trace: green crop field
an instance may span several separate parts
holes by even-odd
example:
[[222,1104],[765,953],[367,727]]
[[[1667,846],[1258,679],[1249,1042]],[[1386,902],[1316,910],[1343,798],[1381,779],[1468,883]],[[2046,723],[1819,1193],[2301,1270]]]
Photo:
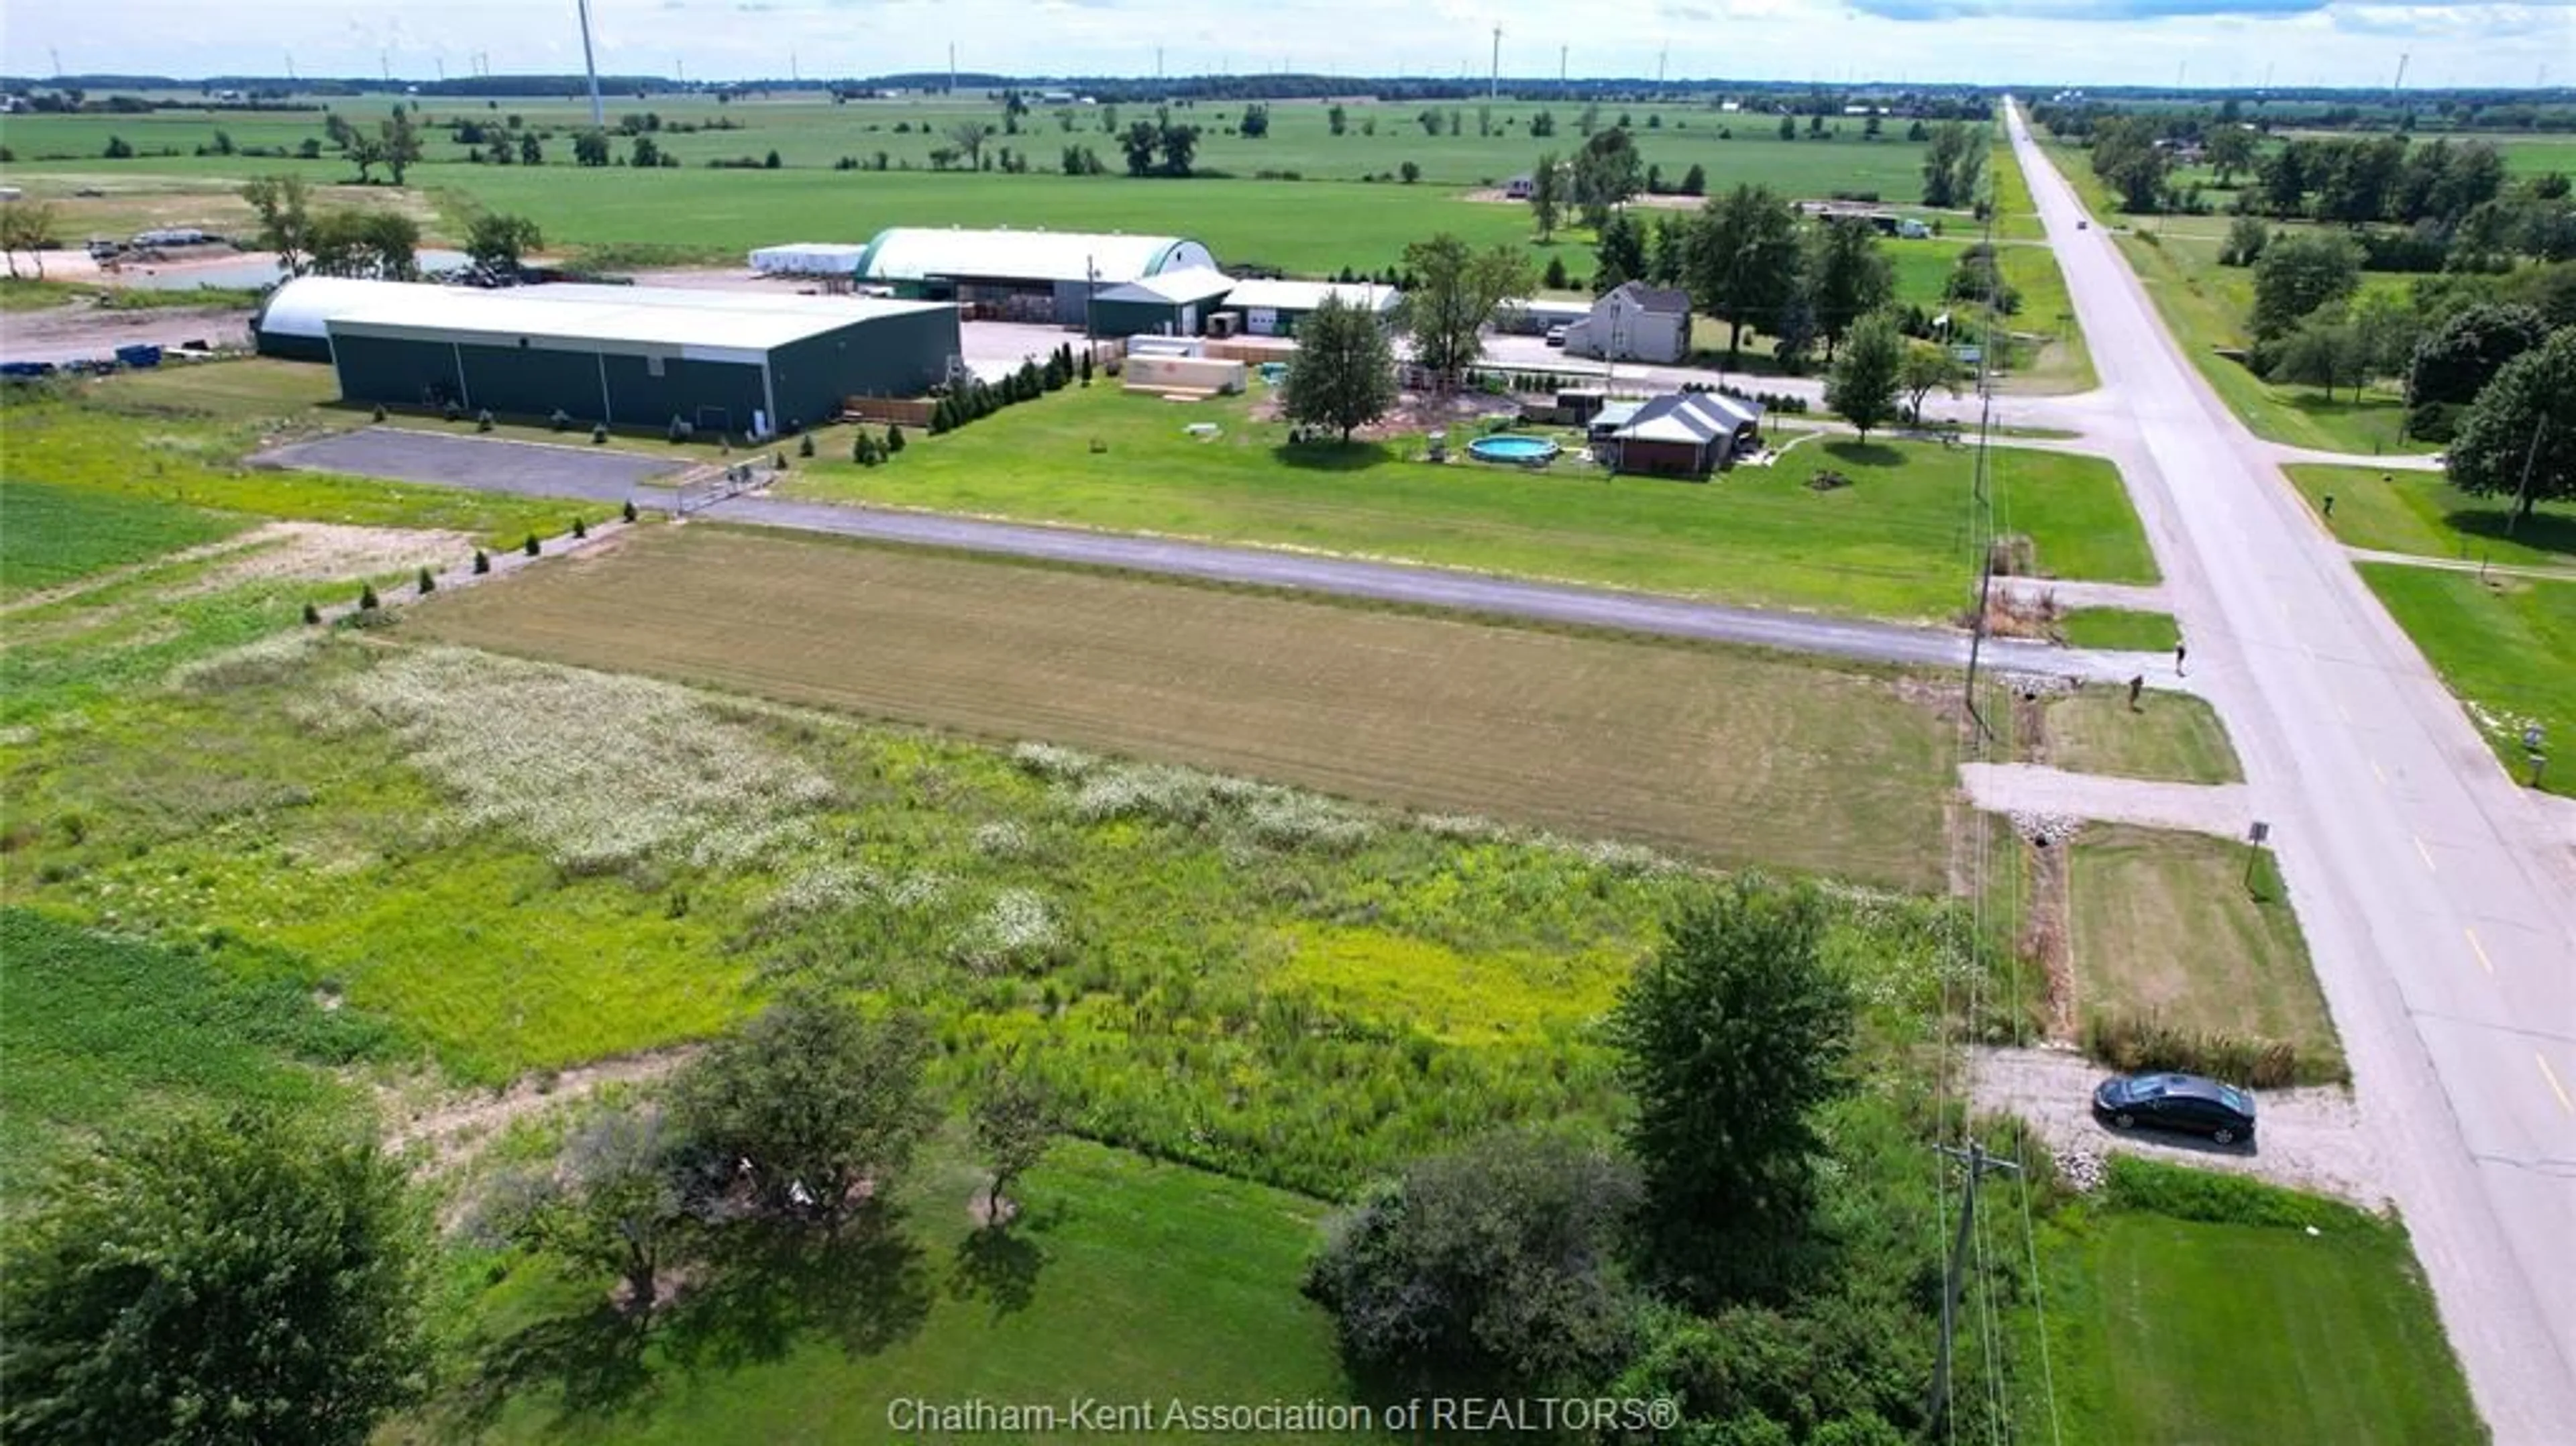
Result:
[[18,478],[0,471],[0,599],[13,599],[182,548],[221,539],[247,526],[247,520],[127,495],[53,486]]
[[[2316,465],[2293,465],[2283,469],[2337,539],[2353,547],[2458,560],[2520,565],[2576,567],[2576,503],[2544,502],[2536,506],[2531,518],[2516,520],[2512,497],[2474,496],[2449,485],[2441,474]],[[2333,516],[2322,518],[2324,497],[2335,497]]]
[[586,666],[640,670],[697,683],[1004,739],[1032,737],[1189,764],[1435,812],[1484,811],[1585,836],[1618,836],[1733,863],[1761,860],[1924,889],[1938,881],[1940,771],[1948,732],[1894,680],[1783,660],[1372,611],[1349,606],[695,525],[639,536],[602,561],[440,601],[414,624],[432,636]]
[[[1419,463],[1415,437],[1350,447],[1286,447],[1286,428],[1239,399],[1178,408],[1104,385],[1063,390],[942,437],[921,437],[884,468],[855,467],[838,432],[819,441],[824,457],[789,476],[788,494],[1379,556],[1725,600],[1910,618],[1948,618],[1965,603],[1971,576],[1964,522],[1973,453],[1929,443],[1807,440],[1769,468],[1738,468],[1705,485],[1610,475],[1564,461],[1548,472]],[[2144,537],[2109,462],[2061,453],[1999,449],[1992,464],[2014,528],[2035,538],[2039,568],[2054,575],[2134,583],[2156,578]],[[1853,484],[1821,492],[1804,484],[1828,468]],[[1188,436],[1183,424],[1205,420],[1223,429],[1213,441]]]
[[[727,105],[676,95],[616,107],[611,118],[651,110],[663,125],[653,140],[682,163],[677,170],[580,169],[569,162],[584,112],[561,100],[426,105],[427,157],[408,177],[414,196],[437,200],[451,240],[468,204],[534,216],[554,247],[651,248],[672,259],[729,259],[754,246],[789,240],[864,240],[886,225],[983,225],[1170,232],[1203,238],[1221,258],[1314,274],[1394,264],[1404,244],[1442,230],[1496,243],[1530,236],[1526,207],[1465,198],[1530,168],[1542,152],[1570,153],[1582,144],[1580,107],[1553,107],[1556,135],[1530,137],[1535,104],[1437,105],[1441,135],[1427,135],[1417,106],[1351,104],[1343,136],[1331,135],[1326,107],[1311,102],[1274,102],[1267,138],[1239,136],[1240,104],[1177,108],[1173,119],[1202,127],[1196,167],[1227,179],[1131,180],[1122,174],[1071,179],[1059,173],[1066,146],[1089,146],[1114,173],[1125,169],[1100,107],[1037,111],[986,144],[1028,158],[1029,174],[932,172],[930,153],[959,121],[1004,122],[1000,104],[920,100],[832,105],[810,96]],[[146,116],[12,116],[0,122],[0,138],[20,159],[0,173],[63,206],[65,224],[82,230],[157,223],[240,227],[248,213],[224,193],[248,175],[294,172],[319,183],[352,179],[346,162],[212,154],[218,128],[238,147],[289,148],[321,135],[321,114],[247,117],[171,110]],[[1749,181],[1803,197],[1871,191],[1904,205],[1918,194],[1921,147],[1894,134],[1866,141],[1853,120],[1834,138],[1780,142],[1770,121],[1678,105],[1626,108],[1642,158],[1672,188],[1697,164],[1711,192]],[[457,120],[506,128],[511,115],[545,136],[542,167],[473,165],[446,125]],[[715,171],[706,161],[775,153],[779,170]],[[131,161],[99,159],[112,135],[141,152]],[[385,100],[346,102],[351,116],[372,124]],[[1120,124],[1151,115],[1133,105],[1117,108]],[[1417,185],[1395,179],[1405,163],[1420,168]],[[107,193],[94,201],[70,196],[83,187]]]
[[[2576,581],[2484,580],[2472,573],[2376,563],[2360,565],[2360,574],[2468,710],[2470,719],[2494,750],[2501,764],[2518,780],[2530,773],[2521,736],[2530,725],[2540,725],[2554,751],[2563,755],[2576,735],[2576,671],[2565,664],[2576,652]],[[2544,785],[2553,793],[2576,797],[2576,769],[2562,763],[2544,773]]]
[[17,908],[0,908],[0,985],[10,1004],[0,1015],[0,1209],[20,1207],[44,1169],[114,1127],[175,1111],[265,1101],[294,1107],[333,1108],[339,1094],[324,1071],[382,1049],[381,1023],[319,1008],[306,988],[288,979],[262,976],[256,949],[229,961],[91,933],[56,918]]

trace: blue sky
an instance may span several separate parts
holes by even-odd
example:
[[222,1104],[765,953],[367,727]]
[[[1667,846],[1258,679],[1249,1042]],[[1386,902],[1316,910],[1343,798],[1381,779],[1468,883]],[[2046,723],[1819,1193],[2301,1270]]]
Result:
[[[1874,79],[2191,84],[2388,84],[2406,54],[2408,85],[2532,84],[2545,64],[2552,84],[2576,82],[2576,3],[2325,3],[2321,0],[1545,0],[905,0],[594,0],[602,69],[720,79],[762,74],[843,75],[941,67],[953,41],[961,67],[1018,73],[1151,73],[1159,46],[1167,73],[1294,69],[1350,73],[1485,74],[1494,26],[1502,26],[1505,73],[1554,76],[1561,46],[1570,75],[1669,75],[1829,81]],[[466,74],[481,52],[494,72],[579,69],[574,0],[471,0],[356,6],[325,0],[117,0],[109,26],[95,7],[57,2],[8,4],[0,69],[35,76],[65,70],[159,73],[281,72],[290,54],[299,74],[374,74],[385,60],[400,75]]]

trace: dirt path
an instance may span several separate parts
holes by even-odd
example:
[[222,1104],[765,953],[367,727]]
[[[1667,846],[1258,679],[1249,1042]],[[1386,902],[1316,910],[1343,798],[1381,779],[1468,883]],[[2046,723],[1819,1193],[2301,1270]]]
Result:
[[2110,1072],[2071,1051],[2043,1049],[1972,1050],[1970,1090],[1979,1108],[2012,1113],[2031,1123],[2062,1160],[2079,1153],[2097,1156],[2113,1151],[2250,1176],[2288,1187],[2325,1193],[2376,1210],[2390,1203],[2379,1160],[2351,1094],[2338,1087],[2264,1091],[2258,1096],[2259,1126],[2253,1149],[2218,1147],[2198,1138],[2147,1132],[2123,1135],[2095,1121],[2089,1109],[2090,1091]]
[[646,1082],[661,1079],[696,1055],[697,1046],[680,1046],[522,1078],[499,1090],[421,1099],[396,1086],[379,1088],[379,1104],[387,1123],[385,1146],[396,1154],[418,1146],[428,1149],[430,1167],[444,1171],[468,1162],[514,1121],[584,1098],[609,1084]]
[[214,348],[240,349],[248,345],[249,310],[231,307],[163,308],[123,311],[78,304],[0,316],[0,349],[9,360],[57,362],[110,356],[117,347],[133,344],[159,345],[175,352],[186,342],[201,341]]

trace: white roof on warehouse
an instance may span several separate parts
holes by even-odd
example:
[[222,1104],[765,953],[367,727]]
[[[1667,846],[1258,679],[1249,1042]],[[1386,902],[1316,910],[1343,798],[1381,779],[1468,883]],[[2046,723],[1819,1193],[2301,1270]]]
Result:
[[774,274],[809,275],[848,275],[856,272],[868,249],[865,245],[838,243],[790,243],[752,250],[748,261],[755,271]]
[[1228,294],[1239,283],[1221,272],[1209,268],[1191,267],[1143,278],[1101,291],[1098,300],[1120,302],[1141,301],[1180,304],[1207,300]]
[[1276,280],[1247,280],[1239,282],[1227,296],[1226,308],[1305,312],[1319,308],[1327,298],[1337,297],[1347,305],[1370,313],[1390,310],[1400,301],[1400,292],[1382,285]]
[[915,281],[937,278],[991,278],[1116,284],[1187,267],[1214,268],[1214,259],[1201,243],[1176,236],[1022,230],[896,227],[880,233],[870,245],[859,272],[866,280]]
[[557,350],[675,350],[684,359],[757,363],[771,349],[877,317],[942,309],[938,304],[859,299],[763,297],[670,288],[546,287],[483,291],[427,286],[403,286],[331,314],[326,321],[330,334],[435,341],[492,341]]

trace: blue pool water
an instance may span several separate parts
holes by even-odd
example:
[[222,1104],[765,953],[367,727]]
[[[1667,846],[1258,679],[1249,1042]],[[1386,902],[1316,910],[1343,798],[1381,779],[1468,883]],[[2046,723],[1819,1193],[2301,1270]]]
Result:
[[1470,454],[1481,460],[1529,464],[1549,460],[1561,450],[1557,443],[1544,437],[1509,434],[1501,434],[1474,440],[1467,446]]

